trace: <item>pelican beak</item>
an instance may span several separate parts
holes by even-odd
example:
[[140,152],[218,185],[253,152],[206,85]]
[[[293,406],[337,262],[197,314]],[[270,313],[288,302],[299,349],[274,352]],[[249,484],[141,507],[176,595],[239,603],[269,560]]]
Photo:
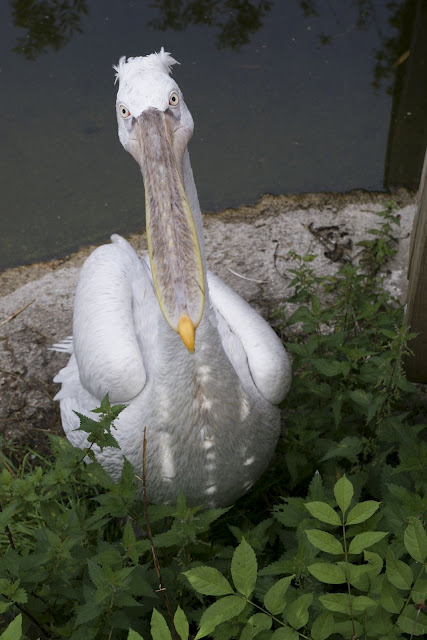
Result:
[[133,137],[129,150],[140,165],[144,180],[145,190],[147,238],[152,275],[157,298],[166,321],[174,331],[178,333],[190,353],[194,353],[195,343],[195,332],[202,317],[204,305],[204,275],[200,248],[192,214],[183,185],[183,157],[191,132],[180,125],[179,121],[169,112],[162,112],[151,107],[142,113],[134,122]]

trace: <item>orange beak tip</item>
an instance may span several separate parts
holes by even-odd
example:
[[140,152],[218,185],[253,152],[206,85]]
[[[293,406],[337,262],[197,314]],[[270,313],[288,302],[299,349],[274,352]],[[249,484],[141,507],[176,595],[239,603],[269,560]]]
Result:
[[188,315],[182,315],[179,320],[178,325],[178,332],[184,344],[190,353],[193,354],[195,349],[195,327],[192,321]]

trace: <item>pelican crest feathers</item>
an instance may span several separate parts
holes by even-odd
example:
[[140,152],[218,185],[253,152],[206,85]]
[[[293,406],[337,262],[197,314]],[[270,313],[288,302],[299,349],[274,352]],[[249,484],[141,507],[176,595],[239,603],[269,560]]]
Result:
[[176,64],[181,64],[168,52],[166,52],[162,46],[160,52],[138,57],[130,57],[122,56],[117,65],[113,65],[113,69],[116,71],[115,82],[119,81],[119,83],[124,79],[129,72],[136,73],[149,70],[156,70],[169,75],[172,75],[172,66]]

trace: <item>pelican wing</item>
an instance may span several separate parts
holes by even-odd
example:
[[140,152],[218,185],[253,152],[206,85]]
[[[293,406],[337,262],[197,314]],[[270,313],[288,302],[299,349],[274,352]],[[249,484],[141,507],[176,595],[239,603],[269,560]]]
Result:
[[252,379],[258,390],[264,398],[274,404],[278,404],[282,401],[289,389],[291,380],[291,366],[286,352],[283,348],[281,341],[265,320],[247,303],[217,276],[208,270],[208,283],[210,299],[218,317],[218,330],[221,336],[224,348],[239,375],[239,361],[234,356],[233,342],[237,338],[244,350]]
[[151,280],[146,265],[140,261],[135,252],[125,240],[116,235],[112,236],[113,244],[100,246],[87,259],[82,268],[76,293],[73,322],[73,347],[82,386],[92,395],[99,399],[103,398],[108,391],[111,402],[127,402],[137,395],[143,388],[146,382],[146,375],[141,346],[138,340],[138,330],[135,325],[142,319],[135,319],[135,306],[139,311],[145,296],[150,300],[153,296]]

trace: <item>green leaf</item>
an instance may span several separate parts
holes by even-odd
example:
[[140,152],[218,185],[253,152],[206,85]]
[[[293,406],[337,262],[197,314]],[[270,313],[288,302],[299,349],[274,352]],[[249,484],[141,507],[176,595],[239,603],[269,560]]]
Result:
[[416,562],[424,563],[427,556],[427,534],[422,524],[418,518],[414,517],[409,517],[409,523],[404,532],[404,544],[408,552]]
[[13,606],[13,604],[12,602],[8,602],[0,601],[0,614],[2,614],[6,612],[7,610]]
[[353,391],[350,391],[349,395],[355,403],[364,409],[366,414],[369,410],[370,406],[372,405],[372,394],[365,391],[361,389],[357,389]]
[[172,640],[172,636],[165,619],[163,615],[154,608],[152,613],[151,622],[151,634],[153,640]]
[[319,596],[319,600],[325,608],[331,611],[342,613],[349,613],[349,594],[338,593],[340,594],[327,594],[323,596]]
[[212,633],[218,625],[227,620],[229,620],[238,615],[242,612],[246,605],[246,601],[242,598],[235,595],[226,596],[218,600],[208,607],[203,613],[200,622],[200,628],[194,640],[197,640],[206,636]]
[[199,593],[206,595],[220,596],[223,595],[233,594],[234,591],[227,579],[216,569],[208,566],[201,566],[190,570],[184,573],[193,588]]
[[255,554],[251,546],[250,546],[243,537],[241,542],[234,552],[231,564],[231,572],[234,584],[238,591],[248,598],[254,590],[257,578],[257,562]]
[[307,496],[313,501],[324,501],[325,497],[325,492],[323,484],[322,478],[319,472],[315,472],[313,477],[309,484]]
[[258,630],[270,630],[273,621],[271,617],[264,613],[257,613],[248,618],[248,623]]
[[370,566],[370,568],[367,573],[371,576],[376,576],[380,573],[383,566],[383,560],[379,554],[372,552],[368,551],[364,551],[364,558]]
[[[353,637],[358,639],[362,638],[363,629],[361,625],[358,621],[352,620],[346,620],[341,622],[337,621],[335,622],[334,633],[338,634],[338,638],[342,639],[347,638],[351,638]],[[392,640],[391,638],[381,639],[382,640]],[[354,637],[354,630],[357,633]]]
[[360,437],[350,436],[346,436],[339,442],[332,445],[321,459],[322,462],[335,458],[344,458],[354,462],[362,449],[362,442]]
[[135,631],[131,629],[130,628],[129,633],[127,639],[128,640],[143,640],[143,638],[140,634]]
[[27,602],[28,598],[27,594],[25,590],[21,588],[17,588],[14,592],[12,597],[13,597],[13,602],[22,604]]
[[292,601],[286,608],[286,615],[288,623],[295,629],[299,629],[307,623],[309,618],[309,614],[308,610],[313,600],[313,594],[305,594]]
[[396,559],[391,548],[389,547],[386,554],[386,576],[390,583],[399,589],[408,590],[411,588],[413,580],[413,576],[411,568],[404,562]]
[[3,531],[6,526],[11,523],[11,519],[14,514],[19,508],[19,504],[17,502],[10,504],[3,507],[0,513],[0,531]]
[[22,633],[22,616],[20,613],[8,626],[5,630],[0,636],[0,640],[20,640]]
[[351,563],[339,562],[338,564],[343,570],[348,578],[350,584],[360,590],[365,591],[369,590],[369,580],[367,574],[370,569],[369,565],[365,564],[359,565],[355,565]]
[[312,365],[320,374],[328,377],[332,377],[348,373],[349,366],[347,362],[340,361],[321,358],[312,358]]
[[[111,433],[111,428],[115,428],[113,421],[116,416],[114,411],[107,416],[101,415],[101,418],[99,422],[76,411],[73,412],[80,418],[80,426],[75,430],[80,430],[88,433],[87,440],[92,443],[96,442],[102,451],[105,447],[110,446],[116,448],[120,448],[118,443]],[[92,411],[95,413],[104,414],[101,404],[101,407]],[[126,405],[116,405],[120,412]],[[109,409],[114,409],[117,407],[113,407]]]
[[354,492],[352,484],[346,477],[344,474],[337,482],[334,487],[334,494],[338,505],[344,516],[351,502]]
[[358,554],[365,550],[366,548],[371,546],[378,542],[386,536],[389,532],[377,532],[371,531],[356,535],[352,540],[349,547],[348,552],[351,554]]
[[427,581],[420,578],[416,582],[413,587],[411,594],[411,597],[414,603],[418,604],[422,601],[426,602],[427,596]]
[[209,529],[210,525],[228,511],[232,507],[225,507],[227,508],[205,510],[197,513],[195,520],[196,527],[199,532],[206,531]]
[[321,530],[315,529],[309,529],[304,531],[312,545],[321,550],[334,555],[343,554],[344,550],[340,541],[330,534]]
[[148,510],[149,520],[151,525],[156,522],[162,520],[167,517],[173,516],[177,508],[173,505],[165,505],[161,504],[159,505],[149,505]]
[[386,576],[380,576],[383,577],[382,586],[380,594],[380,602],[382,606],[387,612],[392,613],[400,613],[402,609],[404,604],[404,600],[399,594],[396,588],[387,580]]
[[135,544],[136,540],[136,537],[130,520],[129,518],[126,522],[123,532],[123,546],[127,549]]
[[142,566],[138,564],[134,569],[130,577],[129,587],[132,595],[137,596],[142,596],[153,597],[154,595],[153,589],[148,581],[148,577],[146,572]]
[[427,617],[421,613],[412,605],[406,607],[397,620],[397,625],[404,633],[411,634],[411,638],[413,636],[423,635],[427,634]]
[[323,522],[334,525],[338,526],[343,525],[337,513],[331,506],[324,502],[320,501],[312,501],[314,502],[305,503],[305,506],[312,516]]
[[98,602],[90,601],[86,603],[77,607],[77,617],[75,622],[76,626],[86,624],[97,617],[102,614],[103,610],[101,605]]
[[307,516],[307,512],[302,499],[300,498],[288,498],[284,499],[285,504],[277,505],[274,508],[274,516],[279,522],[287,527],[297,527]]
[[352,611],[355,613],[360,613],[365,611],[369,608],[376,607],[378,603],[372,599],[366,596],[356,596],[352,598],[351,604],[352,606]]
[[299,640],[299,636],[297,632],[293,629],[288,626],[280,627],[274,631],[271,637],[271,640]]
[[260,570],[258,573],[259,576],[271,576],[282,575],[290,572],[294,563],[292,559],[282,558],[278,560]]
[[341,392],[340,394],[336,394],[333,400],[330,404],[333,413],[335,426],[338,427],[341,421],[342,410],[343,400],[343,395]]
[[92,581],[96,587],[100,588],[106,584],[106,580],[103,569],[98,565],[89,559],[87,562],[88,566],[89,574]]
[[366,501],[356,504],[351,510],[348,514],[346,521],[346,525],[353,525],[358,524],[368,519],[379,509],[380,503],[375,501]]
[[282,612],[285,606],[285,594],[292,580],[295,576],[295,574],[281,579],[274,584],[272,586],[267,592],[264,597],[264,604],[266,608],[271,614],[276,615]]
[[327,584],[341,584],[346,582],[346,577],[343,570],[335,564],[325,563],[315,563],[307,567],[308,571],[318,580]]
[[[100,552],[92,557],[91,567],[95,566],[91,571],[97,581],[97,585],[100,586],[105,582],[103,569],[97,565],[101,565],[105,568],[106,566],[113,567],[122,565],[122,557],[118,548],[108,545]],[[95,577],[99,574],[99,578]]]
[[370,617],[369,626],[369,632],[371,637],[376,635],[380,636],[385,636],[389,638],[395,637],[393,630],[394,626],[392,618],[386,610],[380,607],[374,611]]
[[189,624],[186,616],[180,606],[178,606],[174,616],[174,625],[177,632],[181,639],[182,640],[187,640],[189,633]]
[[334,619],[331,613],[327,612],[323,612],[314,620],[311,631],[311,637],[315,640],[326,640],[334,631]]
[[269,630],[272,625],[272,618],[266,614],[262,613],[257,613],[249,618],[244,628],[240,637],[240,640],[252,640],[256,635],[262,631]]

